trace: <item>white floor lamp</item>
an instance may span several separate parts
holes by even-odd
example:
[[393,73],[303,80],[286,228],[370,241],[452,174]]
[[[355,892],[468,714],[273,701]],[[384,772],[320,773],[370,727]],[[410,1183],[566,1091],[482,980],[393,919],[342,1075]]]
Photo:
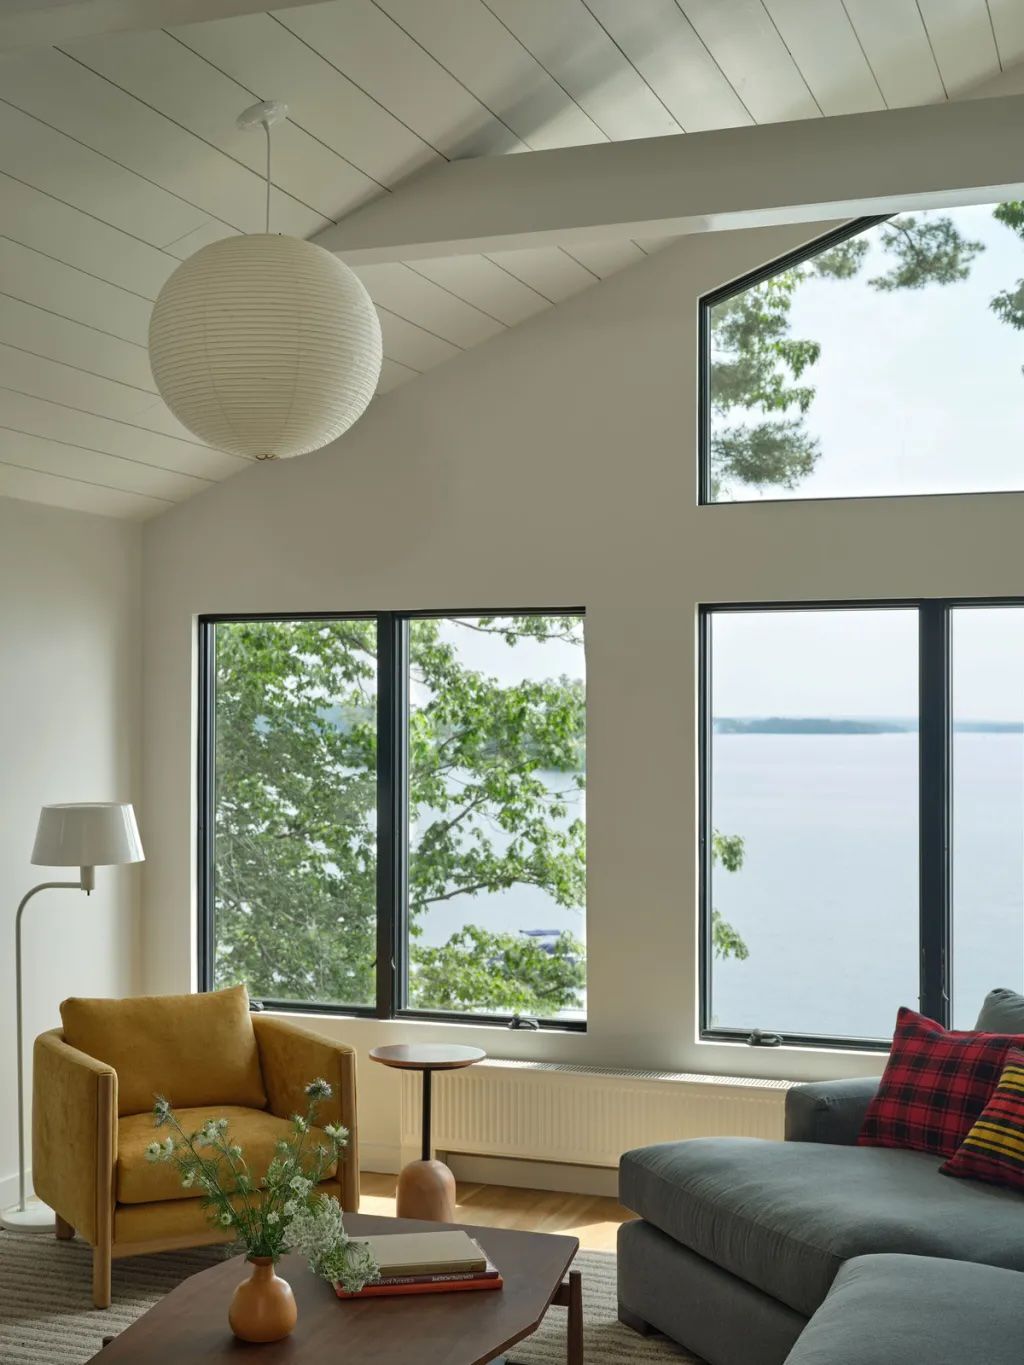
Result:
[[118,803],[81,803],[42,806],[31,861],[33,865],[80,867],[80,880],[44,882],[34,887],[23,897],[16,914],[16,974],[19,1203],[0,1214],[0,1225],[12,1231],[45,1231],[54,1228],[54,1213],[37,1199],[26,1199],[23,1018],[22,997],[22,915],[29,900],[42,890],[63,888],[84,890],[88,895],[95,887],[95,866],[138,863],[144,856],[132,805]]

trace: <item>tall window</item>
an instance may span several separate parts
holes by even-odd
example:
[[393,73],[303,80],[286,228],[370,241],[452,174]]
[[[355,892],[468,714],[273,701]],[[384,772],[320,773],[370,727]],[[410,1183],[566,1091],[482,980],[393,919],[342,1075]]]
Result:
[[581,1027],[585,1018],[585,699],[582,613],[525,613],[503,616],[382,614],[366,617],[211,620],[201,622],[203,668],[200,827],[201,977],[207,988],[246,980],[253,996],[268,1002],[367,1013],[536,1018]]
[[1024,605],[929,602],[838,606],[706,608],[702,613],[703,1034],[762,1041],[844,1041],[871,1046],[889,1038],[898,1005],[909,1004],[958,1027],[971,1027],[986,991],[997,985],[1024,986]]
[[921,211],[864,223],[828,237],[705,299],[702,307],[703,443],[703,502],[988,491],[1022,488],[1018,450],[1024,403],[1019,356],[1024,309],[1024,202]]

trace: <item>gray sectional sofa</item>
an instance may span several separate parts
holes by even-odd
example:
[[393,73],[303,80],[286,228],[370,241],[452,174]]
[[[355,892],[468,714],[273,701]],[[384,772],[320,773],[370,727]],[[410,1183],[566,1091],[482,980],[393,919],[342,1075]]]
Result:
[[[942,1159],[916,1152],[856,1146],[857,1135],[877,1079],[795,1086],[787,1097],[786,1142],[712,1137],[628,1151],[620,1162],[620,1201],[640,1216],[619,1229],[620,1319],[640,1331],[658,1330],[715,1365],[968,1365],[1019,1365],[1024,1358],[1024,1195],[994,1186],[939,1175]],[[995,990],[985,1001],[977,1028],[1024,1034],[1024,996]]]

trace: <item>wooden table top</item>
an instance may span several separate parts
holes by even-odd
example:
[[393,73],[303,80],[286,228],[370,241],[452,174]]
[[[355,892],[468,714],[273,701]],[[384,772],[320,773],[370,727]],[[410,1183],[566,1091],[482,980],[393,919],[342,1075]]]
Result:
[[400,1069],[425,1070],[442,1070],[457,1069],[469,1066],[484,1059],[487,1055],[482,1049],[467,1046],[435,1044],[395,1044],[372,1048],[368,1054],[371,1059],[384,1065]]
[[[298,1322],[293,1335],[275,1344],[248,1345],[233,1338],[226,1313],[233,1290],[249,1273],[244,1259],[238,1256],[187,1278],[93,1358],[93,1365],[202,1365],[230,1361],[234,1365],[315,1365],[348,1362],[357,1365],[481,1365],[499,1355],[538,1326],[557,1291],[579,1246],[576,1237],[463,1225],[479,1242],[504,1277],[504,1289],[487,1292],[415,1295],[340,1301],[329,1284],[316,1278],[299,1256],[283,1257],[277,1271],[291,1283],[298,1307]],[[345,1228],[354,1235],[435,1230],[447,1225],[346,1213]]]

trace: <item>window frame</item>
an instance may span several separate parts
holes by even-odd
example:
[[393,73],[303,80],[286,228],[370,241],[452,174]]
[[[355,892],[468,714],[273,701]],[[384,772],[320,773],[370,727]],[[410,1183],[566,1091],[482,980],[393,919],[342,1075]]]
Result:
[[[711,848],[712,739],[711,690],[712,658],[710,625],[713,615],[736,612],[912,609],[918,613],[918,883],[919,1010],[950,1028],[953,996],[952,814],[952,686],[951,621],[954,610],[990,607],[1024,608],[1024,598],[1017,596],[901,598],[706,603],[698,606],[698,829],[699,1037],[704,1041],[741,1042],[753,1047],[769,1045],[753,1042],[750,1030],[710,1025],[713,948],[711,930]],[[786,1046],[881,1052],[890,1050],[888,1040],[807,1033],[779,1035]],[[769,1019],[761,1027],[771,1029]]]
[[[495,616],[578,616],[585,621],[585,607],[565,607],[426,609],[406,611],[299,611],[207,613],[197,617],[197,831],[196,854],[198,990],[214,990],[215,932],[214,892],[215,666],[215,626],[253,621],[307,621],[374,620],[377,628],[377,752],[376,894],[377,946],[375,963],[376,997],[374,1005],[351,1005],[260,997],[258,1006],[269,1011],[386,1019],[415,1019],[429,1022],[516,1027],[514,1015],[417,1009],[406,1006],[408,973],[408,911],[407,878],[409,843],[408,812],[408,623],[420,619]],[[537,1019],[540,1030],[587,1032],[587,1020]]]

